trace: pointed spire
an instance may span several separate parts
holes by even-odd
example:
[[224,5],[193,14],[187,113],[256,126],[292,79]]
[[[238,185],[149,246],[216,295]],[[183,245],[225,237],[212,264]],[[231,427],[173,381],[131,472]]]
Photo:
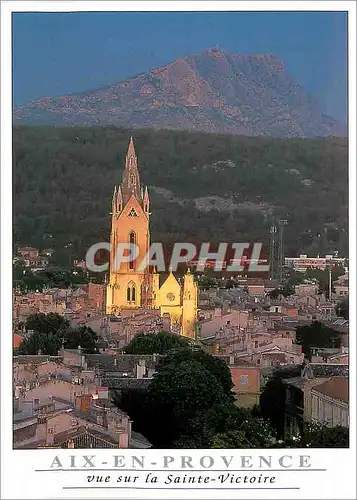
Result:
[[115,203],[117,191],[117,187],[115,185],[114,189],[113,196],[112,200],[113,204]]
[[149,208],[150,202],[149,198],[148,189],[146,185],[145,190],[143,196],[143,204],[144,210],[147,215],[149,215]]
[[117,192],[116,204],[116,208],[118,212],[122,212],[121,211],[123,207],[123,200],[121,187],[119,184]]
[[137,199],[141,201],[141,192],[140,179],[138,170],[137,159],[134,146],[133,138],[131,136],[126,157],[124,173],[123,174],[122,190],[125,202],[129,199],[132,193],[134,193]]
[[127,154],[127,158],[134,157],[136,156],[135,151],[134,143],[133,138],[131,135],[130,138]]
[[115,214],[117,211],[117,188],[115,185],[112,200],[112,209],[111,214]]

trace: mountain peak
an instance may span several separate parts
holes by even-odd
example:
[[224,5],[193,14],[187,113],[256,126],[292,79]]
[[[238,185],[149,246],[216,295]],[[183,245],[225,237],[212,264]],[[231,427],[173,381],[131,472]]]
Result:
[[214,48],[210,48],[204,51],[203,54],[207,55],[211,55],[216,57],[217,56],[225,56],[225,53],[218,47],[212,47]]
[[199,54],[188,56],[124,81],[113,84],[101,89],[48,99],[39,99],[14,110],[14,120],[16,124],[69,125],[114,125],[132,128],[142,127],[197,130],[222,133],[232,133],[244,135],[267,135],[283,137],[306,137],[336,135],[344,135],[347,130],[335,120],[323,114],[319,106],[286,71],[283,62],[273,54],[260,54],[228,53],[215,46]]

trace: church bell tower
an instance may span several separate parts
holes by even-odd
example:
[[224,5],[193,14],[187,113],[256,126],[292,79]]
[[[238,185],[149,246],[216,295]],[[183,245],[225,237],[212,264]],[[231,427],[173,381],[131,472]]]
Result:
[[[122,183],[114,188],[112,203],[112,213],[110,243],[111,247],[110,258],[110,268],[107,292],[106,313],[111,314],[119,313],[124,308],[137,308],[142,306],[142,290],[145,277],[145,271],[139,271],[138,267],[147,253],[150,245],[149,222],[149,197],[147,187],[143,188],[140,182],[137,157],[135,151],[133,138],[131,136],[126,157]],[[139,251],[136,259],[128,262],[115,263],[116,246],[120,244],[130,243],[137,245]]]

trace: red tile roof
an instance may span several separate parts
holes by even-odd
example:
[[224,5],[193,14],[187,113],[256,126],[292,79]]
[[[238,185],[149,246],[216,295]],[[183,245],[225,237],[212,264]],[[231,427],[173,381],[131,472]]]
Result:
[[13,335],[13,346],[14,348],[18,348],[20,345],[23,339],[24,338],[20,335],[15,333]]
[[334,399],[336,399],[349,403],[349,382],[347,377],[334,377],[319,385],[314,387],[313,390]]

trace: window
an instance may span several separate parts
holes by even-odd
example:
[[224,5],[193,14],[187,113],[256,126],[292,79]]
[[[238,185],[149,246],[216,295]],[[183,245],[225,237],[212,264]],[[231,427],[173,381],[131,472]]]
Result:
[[127,302],[136,302],[136,288],[134,283],[129,283],[127,287]]
[[242,385],[243,384],[248,384],[248,375],[241,375],[240,380]]
[[136,241],[136,236],[134,231],[131,231],[129,235],[129,243],[135,245]]
[[[129,242],[131,246],[136,244],[136,236],[134,231],[131,231],[129,235]],[[129,268],[130,270],[134,270],[134,260],[130,260],[129,264]]]
[[129,213],[128,216],[131,217],[136,217],[138,216],[134,208],[132,208]]
[[259,347],[259,343],[260,342],[256,341],[254,343],[255,348],[258,348]]
[[53,429],[54,431],[53,427],[49,427],[51,428],[48,428],[48,434],[53,434]]
[[34,399],[34,404],[37,405],[39,404],[39,399],[37,398]]
[[275,311],[276,313],[279,312],[279,308],[277,307],[275,307]]

